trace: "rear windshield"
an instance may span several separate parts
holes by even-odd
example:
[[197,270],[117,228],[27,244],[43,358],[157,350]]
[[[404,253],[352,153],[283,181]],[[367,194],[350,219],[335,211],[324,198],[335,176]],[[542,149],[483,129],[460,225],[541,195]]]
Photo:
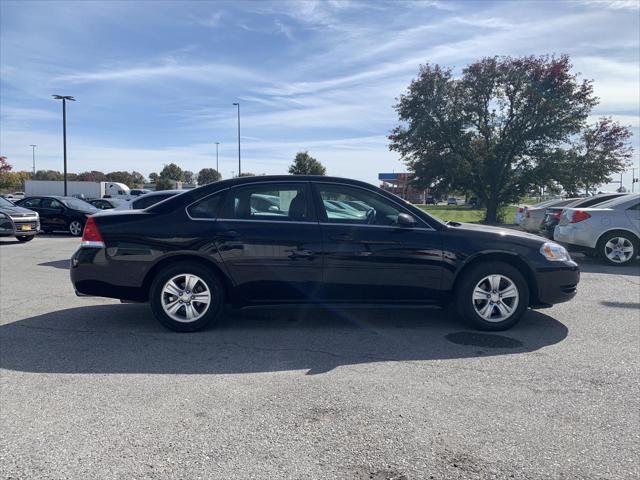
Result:
[[[633,195],[623,195],[623,196],[612,199],[598,204],[593,206],[595,208],[614,208],[619,205],[627,202],[632,199]],[[635,195],[635,199],[640,198],[640,195]]]
[[70,198],[59,199],[60,201],[70,208],[83,211],[93,211],[98,210],[94,206],[82,200],[70,197]]

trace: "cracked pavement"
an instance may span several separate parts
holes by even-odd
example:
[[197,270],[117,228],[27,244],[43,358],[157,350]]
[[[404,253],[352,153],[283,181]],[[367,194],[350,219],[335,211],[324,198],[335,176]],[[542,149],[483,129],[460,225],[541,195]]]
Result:
[[122,304],[114,300],[75,297],[65,263],[80,241],[60,235],[44,236],[24,245],[0,239],[0,478],[199,479],[405,479],[630,479],[640,477],[640,398],[638,372],[640,353],[640,265],[625,268],[605,267],[592,258],[578,258],[583,272],[578,295],[572,302],[530,313],[514,329],[494,335],[472,332],[445,311],[425,308],[301,308],[229,311],[219,325],[199,333],[175,334],[157,324],[146,305]]

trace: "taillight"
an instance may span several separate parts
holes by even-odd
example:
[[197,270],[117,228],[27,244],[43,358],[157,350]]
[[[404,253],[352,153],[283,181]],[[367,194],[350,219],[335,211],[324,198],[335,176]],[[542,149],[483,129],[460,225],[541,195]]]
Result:
[[572,215],[571,219],[569,223],[577,223],[588,219],[592,217],[591,216],[590,214],[581,210],[575,210]]
[[562,211],[559,211],[552,214],[552,215],[554,219],[559,220],[561,217]]
[[84,227],[83,235],[81,243],[81,247],[100,248],[105,248],[105,244],[102,237],[97,224],[93,217],[88,217]]
[[522,207],[518,207],[518,213],[522,213],[524,210],[524,208]]

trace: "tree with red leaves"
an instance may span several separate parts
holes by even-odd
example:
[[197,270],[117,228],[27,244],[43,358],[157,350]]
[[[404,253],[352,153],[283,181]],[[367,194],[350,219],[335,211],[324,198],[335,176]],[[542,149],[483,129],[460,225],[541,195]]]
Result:
[[6,156],[0,156],[0,174],[2,174],[9,173],[12,169],[12,165],[9,164]]

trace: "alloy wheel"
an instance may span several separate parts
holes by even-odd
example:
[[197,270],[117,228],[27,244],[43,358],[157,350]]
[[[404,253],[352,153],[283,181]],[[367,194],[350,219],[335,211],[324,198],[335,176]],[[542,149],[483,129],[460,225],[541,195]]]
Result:
[[625,263],[629,261],[634,253],[634,248],[632,242],[628,239],[624,237],[613,237],[607,241],[604,247],[604,253],[609,260],[614,263]]
[[481,279],[475,286],[472,299],[474,308],[476,313],[485,320],[489,322],[501,322],[507,320],[516,311],[519,301],[519,294],[518,289],[514,282],[505,275],[497,274],[492,274]]
[[162,289],[161,298],[162,307],[165,313],[172,319],[178,322],[185,323],[195,322],[201,318],[208,311],[211,301],[211,293],[206,283],[199,277],[193,274],[186,273],[177,275],[168,280]]
[[82,232],[82,225],[79,221],[75,220],[77,221],[72,221],[69,225],[69,229],[70,233],[74,236],[79,236]]

